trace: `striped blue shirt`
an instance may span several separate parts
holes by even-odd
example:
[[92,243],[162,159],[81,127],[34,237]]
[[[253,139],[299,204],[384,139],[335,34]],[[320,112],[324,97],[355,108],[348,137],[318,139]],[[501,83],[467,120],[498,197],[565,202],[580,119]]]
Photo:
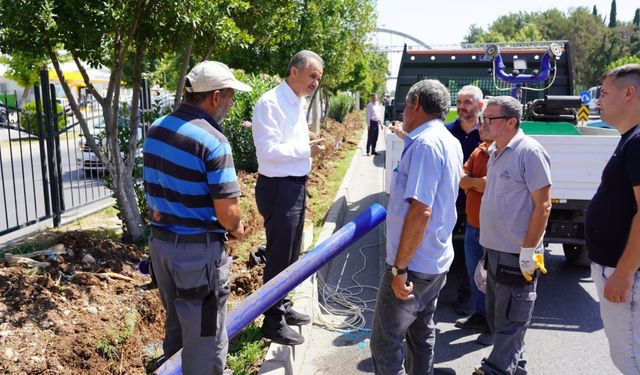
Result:
[[219,224],[213,204],[213,199],[235,198],[241,195],[237,179],[230,145],[221,128],[206,112],[195,106],[183,102],[175,112],[156,120],[148,130],[144,144],[144,183],[149,209],[149,219],[151,224],[181,234],[190,234],[208,232],[225,232],[224,228]]

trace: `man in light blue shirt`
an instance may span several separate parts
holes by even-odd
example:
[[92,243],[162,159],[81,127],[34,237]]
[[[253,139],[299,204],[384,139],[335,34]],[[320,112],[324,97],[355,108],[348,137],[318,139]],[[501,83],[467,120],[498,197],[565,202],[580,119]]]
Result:
[[[437,80],[423,80],[412,86],[407,96],[403,113],[403,131],[407,133],[402,157],[393,177],[387,215],[386,270],[380,284],[372,328],[371,347],[375,374],[406,374],[403,361],[409,374],[431,374],[433,370],[433,356],[435,340],[435,327],[433,318],[439,293],[443,286],[454,255],[451,236],[456,220],[455,205],[462,168],[462,150],[460,144],[445,127],[442,120],[449,110],[450,96],[446,88]],[[402,342],[406,339],[409,353],[405,354]]]

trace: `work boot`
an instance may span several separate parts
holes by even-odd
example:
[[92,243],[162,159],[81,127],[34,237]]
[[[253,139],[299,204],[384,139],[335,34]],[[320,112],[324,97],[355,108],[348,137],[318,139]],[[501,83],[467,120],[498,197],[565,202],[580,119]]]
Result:
[[286,323],[282,317],[279,321],[273,321],[266,318],[261,329],[261,330],[264,337],[276,343],[284,345],[299,345],[304,343],[304,337],[299,333],[288,325]]
[[292,309],[290,309],[285,312],[284,318],[285,316],[285,320],[288,325],[306,325],[311,323],[311,320],[309,316],[305,314],[296,311]]
[[493,336],[488,328],[487,330],[483,330],[481,334],[476,338],[475,342],[479,344],[484,346],[488,346],[493,345]]
[[485,317],[478,313],[474,313],[473,315],[463,318],[456,320],[455,326],[462,329],[468,329],[480,331],[484,331],[489,329],[487,321]]

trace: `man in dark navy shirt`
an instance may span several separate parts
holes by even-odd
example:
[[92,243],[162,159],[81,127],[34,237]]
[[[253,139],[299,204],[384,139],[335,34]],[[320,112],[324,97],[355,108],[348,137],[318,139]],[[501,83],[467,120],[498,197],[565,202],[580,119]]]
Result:
[[640,203],[640,64],[628,64],[609,71],[603,75],[601,96],[598,101],[602,120],[616,128],[621,134],[620,142],[603,171],[601,183],[586,212],[585,234],[591,265],[593,279],[599,295],[601,314],[613,362],[623,374],[640,374],[637,363],[640,359],[640,317],[637,313],[637,305],[640,300],[640,217],[638,210]]
[[[461,144],[463,152],[463,163],[465,163],[473,151],[481,142],[479,132],[478,118],[483,106],[483,95],[481,90],[476,86],[468,85],[461,88],[457,96],[456,104],[458,117],[453,122],[446,124],[447,128]],[[465,211],[466,197],[464,191],[460,189],[458,193],[458,198],[456,202],[457,222],[453,232],[454,238],[454,247],[456,262],[461,262],[465,265],[464,252],[464,245],[463,240],[465,231],[466,217]],[[458,289],[458,298],[456,312],[461,315],[466,315],[471,312],[469,280],[467,278],[467,273],[463,271],[463,279]]]

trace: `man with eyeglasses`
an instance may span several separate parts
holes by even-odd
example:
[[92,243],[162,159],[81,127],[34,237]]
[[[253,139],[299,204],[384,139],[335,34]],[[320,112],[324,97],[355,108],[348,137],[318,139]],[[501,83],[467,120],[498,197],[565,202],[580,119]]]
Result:
[[486,294],[486,317],[493,336],[493,349],[473,374],[526,374],[524,354],[524,337],[530,322],[534,306],[539,268],[544,271],[543,248],[542,241],[551,207],[549,190],[551,185],[549,156],[539,143],[523,133],[520,127],[522,108],[519,101],[509,96],[498,96],[489,101],[480,122],[488,125],[490,135],[495,141],[489,148],[489,158],[486,185],[480,206],[480,243],[485,249],[485,267],[487,271]]
[[[478,116],[483,106],[483,93],[479,87],[472,85],[466,85],[459,90],[456,101],[457,117],[453,122],[446,124],[447,128],[460,143],[463,151],[463,163],[466,163],[474,149],[481,143],[479,132]],[[466,272],[463,272],[462,278],[459,282],[456,310],[457,315],[471,315],[471,294],[470,283]],[[465,211],[466,203],[466,193],[460,188],[456,202],[457,220],[453,233],[463,236],[465,232],[465,227],[467,220]],[[456,262],[461,262],[465,265],[464,241],[454,240],[454,247]],[[461,319],[456,322],[466,328],[476,329],[480,324],[477,319],[469,320],[473,315]]]

